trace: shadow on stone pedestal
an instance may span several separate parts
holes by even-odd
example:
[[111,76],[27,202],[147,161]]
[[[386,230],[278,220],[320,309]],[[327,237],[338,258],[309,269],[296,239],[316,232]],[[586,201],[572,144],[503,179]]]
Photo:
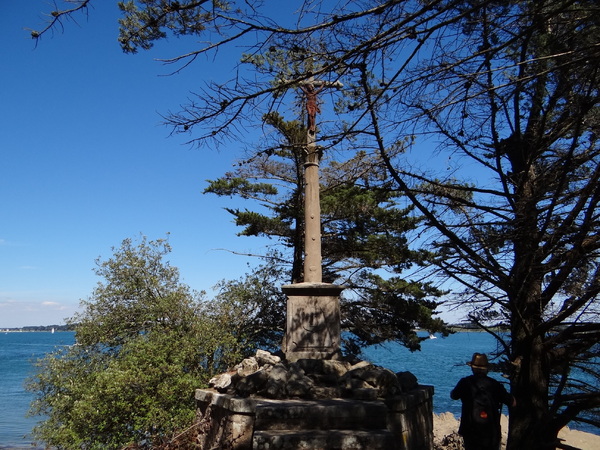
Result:
[[344,287],[326,283],[311,283],[305,282],[283,286],[282,290],[287,296],[286,333],[282,348],[288,361],[295,361],[301,359],[340,359],[340,315],[339,296]]
[[430,450],[433,446],[432,396],[434,390],[432,386],[418,386],[411,390],[389,398],[368,401],[342,398],[315,400],[275,400],[259,398],[242,398],[209,390],[196,390],[196,397],[201,448],[206,449],[214,448],[244,450],[256,449],[285,450],[291,449],[364,450],[392,449],[405,450]]

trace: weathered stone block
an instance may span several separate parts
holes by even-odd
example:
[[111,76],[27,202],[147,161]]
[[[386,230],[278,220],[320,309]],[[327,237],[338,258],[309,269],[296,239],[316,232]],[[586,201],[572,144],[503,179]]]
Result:
[[389,407],[387,428],[397,436],[401,445],[397,447],[400,450],[430,450],[433,446],[433,404],[432,400],[434,389],[432,386],[421,386],[409,392],[386,400],[386,405]]
[[[255,403],[233,401],[228,395],[196,390],[196,396],[198,403],[198,425],[201,432],[197,441],[201,448],[227,448],[239,450],[251,450],[255,416],[254,412],[256,408]],[[251,411],[249,413],[238,413],[236,409]]]
[[347,375],[352,377],[354,379],[360,379],[369,385],[364,387],[372,387],[378,389],[379,396],[383,397],[387,397],[399,394],[401,391],[401,386],[395,374],[390,370],[379,367],[372,367],[367,366],[349,371]]
[[415,375],[408,371],[399,372],[395,374],[399,382],[403,392],[410,391],[418,387],[418,381]]
[[268,375],[264,370],[259,370],[259,371],[252,373],[249,375],[241,378],[235,385],[235,391],[237,395],[244,397],[254,394],[262,390],[266,383],[268,379]]
[[317,449],[338,450],[358,450],[362,449],[375,450],[388,450],[394,448],[394,436],[385,430],[377,431],[349,430],[313,431],[294,432],[284,431],[270,431],[256,431],[253,438],[253,449],[260,450],[313,450]]
[[259,363],[255,357],[251,357],[243,360],[237,368],[237,373],[241,376],[247,376],[255,372],[259,369]]
[[353,399],[359,400],[372,401],[377,400],[378,396],[378,390],[373,388],[364,388],[360,389],[356,389],[351,392]]
[[305,358],[326,359],[337,359],[340,355],[340,320],[339,297],[343,287],[326,283],[300,283],[281,287],[283,291],[288,297],[287,306],[287,313],[286,334],[283,345],[283,349],[287,360],[292,361]]
[[227,389],[231,385],[232,381],[232,373],[224,373],[219,375],[218,375],[209,380],[209,386],[213,387],[218,390],[222,391]]
[[295,449],[310,448],[373,450],[377,449],[418,450],[431,450],[433,443],[433,425],[432,404],[433,386],[420,386],[412,391],[384,401],[365,401],[333,399],[316,401],[245,399],[198,389],[196,396],[201,429],[205,431],[201,436],[203,448],[228,448],[238,450],[265,448]]
[[305,377],[294,379],[290,378],[286,387],[287,391],[289,397],[310,398],[314,398],[314,381],[307,377]]
[[259,349],[256,352],[256,353],[255,357],[259,364],[262,365],[268,364],[275,365],[281,362],[281,358],[266,351]]
[[285,398],[287,394],[287,390],[286,387],[288,379],[288,371],[283,364],[279,363],[272,367],[267,373],[268,377],[264,387],[259,393],[259,394],[269,398],[278,399]]

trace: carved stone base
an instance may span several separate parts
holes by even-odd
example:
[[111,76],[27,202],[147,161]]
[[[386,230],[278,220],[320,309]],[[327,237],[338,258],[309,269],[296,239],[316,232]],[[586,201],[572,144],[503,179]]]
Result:
[[299,283],[281,287],[283,292],[287,295],[287,314],[286,333],[282,348],[287,360],[291,362],[301,359],[338,359],[340,355],[340,315],[339,296],[344,288],[342,286],[325,283]]
[[201,431],[198,443],[201,448],[223,448],[237,450],[251,450],[276,449],[283,450],[312,449],[401,450],[430,450],[433,446],[433,423],[432,406],[433,386],[420,386],[408,392],[385,400],[365,401],[346,399],[312,400],[276,400],[253,398],[241,398],[206,390],[197,390],[195,395],[198,409],[197,423]]

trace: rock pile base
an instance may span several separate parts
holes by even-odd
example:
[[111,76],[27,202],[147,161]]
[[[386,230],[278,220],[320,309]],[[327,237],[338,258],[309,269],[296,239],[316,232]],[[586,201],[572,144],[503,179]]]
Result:
[[409,372],[396,373],[365,361],[352,364],[348,361],[312,359],[301,359],[295,362],[289,363],[266,351],[258,350],[255,356],[245,359],[231,371],[220,375],[210,380],[209,386],[222,393],[243,397],[261,397],[273,399],[286,399],[295,398],[310,399],[353,398],[363,400],[374,400],[378,398],[388,398],[413,389],[418,386],[417,378]]
[[431,449],[433,444],[433,418],[432,405],[433,387],[419,385],[416,378],[409,372],[396,373],[363,361],[353,364],[347,361],[307,359],[290,363],[272,354],[259,350],[254,357],[246,359],[231,371],[211,379],[211,389],[197,390],[196,394],[201,448],[240,449],[385,449],[418,450]]

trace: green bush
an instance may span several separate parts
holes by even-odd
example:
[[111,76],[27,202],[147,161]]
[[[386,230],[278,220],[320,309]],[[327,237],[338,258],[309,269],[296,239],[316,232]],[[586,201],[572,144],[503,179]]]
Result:
[[240,360],[240,348],[234,335],[210,312],[201,295],[180,283],[178,271],[162,259],[171,249],[165,240],[149,241],[143,237],[137,246],[128,238],[109,260],[97,262],[96,273],[103,278],[87,301],[82,301],[82,312],[70,319],[76,330],[76,344],[51,353],[37,362],[37,374],[29,380],[27,388],[36,395],[30,413],[45,416],[34,430],[34,437],[53,447],[63,449],[146,448],[164,447],[194,422],[194,389],[205,386],[211,376]]

